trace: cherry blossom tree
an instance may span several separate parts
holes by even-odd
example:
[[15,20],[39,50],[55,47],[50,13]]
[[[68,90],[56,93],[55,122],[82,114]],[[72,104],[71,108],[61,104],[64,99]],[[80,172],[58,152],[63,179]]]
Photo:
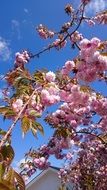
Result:
[[[5,76],[5,80],[7,81],[7,88],[3,91],[4,97],[4,104],[0,108],[0,113],[3,115],[4,119],[9,119],[13,121],[7,132],[0,128],[0,190],[25,190],[25,185],[24,180],[32,176],[38,169],[42,170],[48,168],[51,163],[49,161],[49,157],[53,155],[60,160],[64,160],[65,166],[60,169],[59,176],[62,182],[62,187],[68,182],[74,184],[74,190],[107,190],[107,108],[107,98],[102,94],[91,87],[91,83],[95,81],[99,82],[99,85],[102,85],[101,81],[107,83],[107,78],[106,74],[107,68],[107,43],[106,39],[102,41],[96,37],[89,39],[86,38],[78,31],[82,23],[88,23],[89,27],[99,24],[107,24],[107,10],[101,12],[90,18],[85,15],[85,8],[91,0],[81,0],[79,7],[76,11],[71,4],[67,4],[65,8],[65,13],[68,15],[69,21],[63,24],[59,32],[49,30],[46,26],[40,24],[36,29],[41,38],[45,39],[49,38],[53,39],[53,42],[49,44],[46,48],[37,53],[33,54],[26,50],[16,53],[15,57],[14,66]],[[45,121],[53,130],[53,134],[47,144],[44,144],[36,149],[30,149],[26,154],[26,163],[21,164],[21,171],[19,175],[10,165],[14,157],[14,151],[11,145],[11,139],[12,131],[15,127],[16,123],[20,120],[23,136],[30,130],[35,137],[39,130],[43,135],[44,131],[42,126],[36,119],[43,116],[42,115],[48,106],[57,105],[57,108],[55,112],[51,112],[45,116]],[[30,60],[38,57],[43,53],[48,51],[54,48],[58,50],[65,47],[69,42],[72,47],[78,49],[78,55],[72,60],[67,60],[62,68],[55,73],[51,71],[42,70],[36,71],[32,75],[26,67]],[[12,92],[9,95],[8,92]]]

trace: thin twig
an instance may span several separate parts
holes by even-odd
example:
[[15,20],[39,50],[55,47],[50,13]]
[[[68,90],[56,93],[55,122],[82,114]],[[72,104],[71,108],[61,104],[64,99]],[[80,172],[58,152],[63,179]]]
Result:
[[[78,24],[76,28],[69,34],[68,31],[66,31],[67,35],[59,42],[58,46],[60,46],[66,39],[77,31],[80,26],[82,21],[84,18],[84,14],[85,6],[83,6],[82,14]],[[33,54],[30,56],[31,58],[38,57],[43,53],[55,47],[53,43],[51,44],[47,47],[39,52],[35,54]],[[71,21],[70,25],[71,27],[73,23],[75,18],[73,17],[72,21]],[[80,50],[79,46],[76,44],[75,44],[79,50]]]
[[99,139],[103,144],[107,145],[107,144],[100,136],[95,134],[88,131],[80,131],[82,130],[76,132],[76,134],[77,134],[81,133],[90,135],[95,137]]

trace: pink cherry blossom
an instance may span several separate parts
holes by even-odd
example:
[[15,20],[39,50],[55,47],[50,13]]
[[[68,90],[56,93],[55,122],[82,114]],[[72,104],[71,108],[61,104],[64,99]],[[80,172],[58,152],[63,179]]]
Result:
[[43,89],[41,92],[41,99],[43,104],[46,105],[51,105],[56,103],[60,101],[59,90],[57,87],[58,86],[51,86],[47,89]]
[[66,62],[65,63],[65,67],[68,71],[72,71],[73,67],[74,69],[75,63],[72,61],[68,61]]
[[40,37],[44,39],[47,39],[48,37],[47,33],[42,29],[39,29],[38,34],[39,32]]
[[12,103],[13,110],[16,112],[18,112],[22,109],[23,103],[22,99],[17,99],[16,101]]
[[52,72],[50,71],[46,73],[46,78],[48,81],[49,82],[54,82],[55,80],[55,74]]
[[66,46],[67,41],[66,40],[62,41],[60,40],[62,39],[57,39],[53,42],[53,46],[57,49],[60,49]]
[[82,34],[77,31],[75,31],[70,37],[71,42],[73,43],[81,41],[83,38]]
[[105,11],[102,12],[97,14],[93,19],[95,22],[102,24],[107,24],[107,12]]
[[29,53],[27,51],[23,51],[22,53],[17,52],[16,55],[15,65],[18,66],[22,66],[27,63],[29,62],[30,58]]

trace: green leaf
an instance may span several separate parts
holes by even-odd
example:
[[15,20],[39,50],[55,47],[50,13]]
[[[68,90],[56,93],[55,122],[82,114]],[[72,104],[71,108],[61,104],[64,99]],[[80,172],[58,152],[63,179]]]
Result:
[[4,118],[10,118],[16,116],[16,114],[13,110],[9,109],[11,110],[8,110],[8,112],[6,112],[4,116],[6,117]]
[[107,143],[107,134],[103,134],[99,135],[99,136],[106,145]]
[[22,132],[25,134],[29,131],[31,123],[30,125],[30,119],[26,116],[25,115],[22,119],[21,124]]
[[37,128],[36,130],[33,126],[31,129],[31,131],[35,138],[36,137],[37,139]]
[[1,106],[0,107],[0,114],[4,114],[3,115],[9,110],[9,107]]
[[44,131],[42,125],[34,120],[35,119],[31,119],[26,116],[25,115],[22,119],[22,121],[21,125],[22,131],[24,135],[31,129],[33,135],[36,136],[38,129],[40,131],[42,135],[44,135]]
[[36,122],[33,123],[33,124],[37,129],[38,130],[39,130],[42,135],[44,135],[44,131],[42,125],[40,123]]
[[5,145],[1,148],[0,152],[3,158],[3,160],[7,160],[6,161],[8,160],[9,163],[11,163],[13,159],[15,154],[14,155],[14,151],[11,145]]
[[0,181],[1,181],[5,171],[5,167],[4,167],[3,163],[0,163]]
[[88,86],[83,85],[80,87],[80,91],[85,92],[83,93],[87,93],[91,92],[91,88]]
[[5,172],[5,168],[6,169],[3,164],[4,163],[0,163],[0,190],[16,190],[12,184],[8,184],[10,183],[6,180],[5,179],[8,172]]
[[35,121],[33,121],[32,124],[31,131],[35,138],[36,137],[37,139],[37,126],[35,125]]
[[44,81],[44,72],[38,71],[36,71],[33,76],[35,80],[41,83],[45,82]]
[[24,94],[27,95],[31,92],[31,88],[29,84],[29,86],[23,85],[19,86],[21,87],[16,88],[16,95],[15,93],[14,97],[21,97],[19,96],[23,94],[24,96]]
[[1,153],[0,154],[0,162],[4,161],[3,160],[3,157]]
[[0,128],[0,135],[4,136],[7,132],[3,130]]
[[22,76],[19,76],[15,81],[15,86],[18,87],[21,85],[26,85],[24,86],[29,85],[30,81],[29,79]]
[[40,117],[41,115],[41,114],[33,109],[29,111],[29,114],[32,116],[36,117]]
[[18,186],[20,190],[25,190],[25,184],[23,179],[22,178],[14,169],[10,168],[9,169],[9,170],[5,172],[4,176],[3,174],[0,182],[0,190],[16,190],[16,184],[17,182],[17,186]]
[[8,184],[14,184],[14,171],[11,167],[6,173],[3,179],[6,181],[7,181]]
[[14,175],[17,181],[18,185],[20,189],[21,190],[25,190],[25,184],[23,178],[22,179],[21,175],[19,175],[15,170]]
[[8,118],[16,115],[16,113],[10,108],[12,107],[6,106],[7,107],[1,106],[0,109],[0,114],[4,115],[4,118]]
[[99,54],[103,55],[101,56],[107,56],[107,52],[104,52]]
[[36,103],[39,104],[40,102],[40,95],[37,95],[36,98]]

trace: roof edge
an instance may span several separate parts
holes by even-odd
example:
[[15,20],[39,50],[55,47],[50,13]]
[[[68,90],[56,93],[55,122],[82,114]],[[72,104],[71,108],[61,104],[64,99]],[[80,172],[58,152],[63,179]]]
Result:
[[43,176],[50,170],[56,172],[56,173],[61,169],[59,167],[51,166],[50,166],[45,170],[44,170],[41,172],[29,182],[26,186],[26,188],[28,188],[37,181]]

